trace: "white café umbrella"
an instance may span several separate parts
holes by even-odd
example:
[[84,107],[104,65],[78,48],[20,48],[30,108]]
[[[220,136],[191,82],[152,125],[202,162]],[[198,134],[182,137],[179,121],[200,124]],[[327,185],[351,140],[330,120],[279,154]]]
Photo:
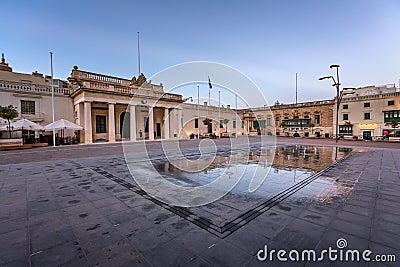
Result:
[[[12,123],[11,124],[12,130],[26,130],[33,131],[44,130],[43,126],[42,126],[27,119],[21,119]],[[24,145],[24,138],[22,138],[23,143]]]
[[11,124],[11,128],[12,126],[13,130],[32,130],[30,131],[44,130],[44,127],[27,119],[21,119],[17,121],[12,123]]
[[83,127],[81,126],[64,119],[59,119],[61,120],[58,120],[45,126],[44,129],[47,131],[60,130],[64,129],[79,130],[83,130]]

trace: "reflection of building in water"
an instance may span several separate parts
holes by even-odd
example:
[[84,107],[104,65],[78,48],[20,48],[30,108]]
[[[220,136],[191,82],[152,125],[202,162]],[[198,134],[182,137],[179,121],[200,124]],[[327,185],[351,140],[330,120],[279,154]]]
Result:
[[[310,171],[318,171],[334,163],[336,154],[336,147],[323,147],[305,146],[297,145],[295,146],[287,146],[277,147],[275,151],[275,157],[272,166],[274,168],[277,170],[281,169],[288,170],[298,169],[302,169]],[[351,149],[343,148],[338,148],[338,159],[343,157],[350,152]]]
[[164,172],[168,172],[177,174],[181,174],[185,171],[190,172],[194,172],[201,171],[206,173],[209,170],[220,168],[228,168],[235,165],[244,165],[255,164],[266,168],[272,166],[275,172],[282,170],[292,171],[293,170],[318,171],[334,163],[338,159],[342,158],[351,152],[351,148],[322,147],[310,146],[294,145],[292,146],[283,146],[275,148],[270,148],[254,151],[242,152],[232,155],[224,155],[205,157],[192,161],[185,159],[179,159],[173,160],[169,163],[165,163],[163,167]]

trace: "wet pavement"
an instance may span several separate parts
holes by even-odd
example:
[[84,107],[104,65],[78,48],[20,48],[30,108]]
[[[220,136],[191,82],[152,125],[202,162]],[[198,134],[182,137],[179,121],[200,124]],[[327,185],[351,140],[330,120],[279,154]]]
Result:
[[[375,254],[395,254],[398,262],[400,254],[400,149],[373,147],[367,142],[340,142],[341,147],[353,147],[353,151],[348,157],[344,154],[339,162],[327,168],[333,161],[332,141],[278,138],[281,148],[297,147],[301,152],[307,143],[315,146],[306,162],[304,155],[294,156],[282,150],[277,149],[278,155],[271,169],[273,187],[266,186],[253,198],[243,193],[247,187],[241,185],[217,202],[202,207],[190,208],[171,207],[152,198],[137,186],[131,177],[122,154],[121,146],[115,145],[100,145],[39,149],[35,153],[23,151],[1,152],[0,171],[0,266],[9,266],[233,266],[290,266],[329,265],[366,266],[366,262],[280,262],[275,258],[273,262],[260,262],[255,254],[266,245],[271,249],[314,249],[318,251],[336,246],[338,238],[346,238],[349,249],[369,249]],[[175,172],[173,167],[165,166],[158,142],[151,142],[148,146],[149,153],[161,172],[172,172],[174,177],[186,182],[194,181]],[[193,152],[193,142],[187,140],[182,147],[182,151]],[[136,160],[130,163],[140,167],[143,151],[137,151]],[[217,140],[220,151],[227,151],[227,140]],[[396,263],[383,263],[371,262],[368,266],[396,266]],[[309,162],[314,163],[317,153],[319,162],[317,169],[312,169]],[[217,164],[207,174],[216,173],[221,166]],[[323,151],[314,152],[321,145],[326,146]],[[252,143],[257,147],[257,139]],[[206,181],[197,179],[199,183]]]

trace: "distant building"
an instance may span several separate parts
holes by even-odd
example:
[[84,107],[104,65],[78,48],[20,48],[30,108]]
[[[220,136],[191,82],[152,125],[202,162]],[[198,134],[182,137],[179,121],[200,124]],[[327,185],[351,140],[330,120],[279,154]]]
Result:
[[[364,139],[377,139],[375,138],[391,135],[395,135],[393,127],[391,125],[391,121],[400,122],[400,93],[393,83],[392,85],[362,87],[354,90],[352,95],[344,95],[339,108],[339,134],[343,136],[353,136]],[[336,113],[335,111],[334,122],[336,117]]]
[[275,105],[268,107],[256,108],[240,111],[243,119],[243,126],[246,132],[250,134],[265,134],[270,135],[274,134],[284,136],[310,136],[329,137],[333,135],[332,128],[334,99],[321,101],[307,102],[295,104],[282,104],[276,103]]
[[[6,106],[11,105],[15,106],[19,114],[18,119],[25,118],[40,124],[45,125],[52,122],[51,89],[51,77],[35,72],[29,74],[13,72],[6,62],[3,53],[0,65],[0,105]],[[63,118],[74,122],[72,100],[70,97],[70,90],[68,87],[68,82],[54,78],[53,82],[54,86],[55,116],[55,120]]]

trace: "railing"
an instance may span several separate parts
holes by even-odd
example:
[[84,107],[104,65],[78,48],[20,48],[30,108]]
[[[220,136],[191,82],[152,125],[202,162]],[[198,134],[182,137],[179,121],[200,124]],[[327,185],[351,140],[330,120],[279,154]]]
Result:
[[254,113],[244,113],[243,116],[245,118],[255,118],[256,117]]
[[[109,92],[113,92],[121,94],[132,95],[142,96],[156,98],[160,100],[175,101],[182,102],[182,95],[168,93],[164,93],[162,90],[158,91],[154,89],[158,89],[156,85],[148,85],[145,87],[138,87],[118,85],[97,82],[85,81],[83,83],[84,88],[100,90]],[[75,88],[73,91],[79,90],[79,88]]]
[[310,127],[311,120],[308,118],[300,118],[298,119],[285,119],[281,121],[285,124],[283,124],[283,128],[300,127]]
[[[0,80],[0,89],[13,91],[26,92],[31,92],[48,93],[52,93],[52,89],[51,86],[49,86],[34,84],[23,82],[16,82],[10,81]],[[54,93],[60,95],[69,95],[70,93],[70,89],[68,88],[62,88],[54,87]]]

